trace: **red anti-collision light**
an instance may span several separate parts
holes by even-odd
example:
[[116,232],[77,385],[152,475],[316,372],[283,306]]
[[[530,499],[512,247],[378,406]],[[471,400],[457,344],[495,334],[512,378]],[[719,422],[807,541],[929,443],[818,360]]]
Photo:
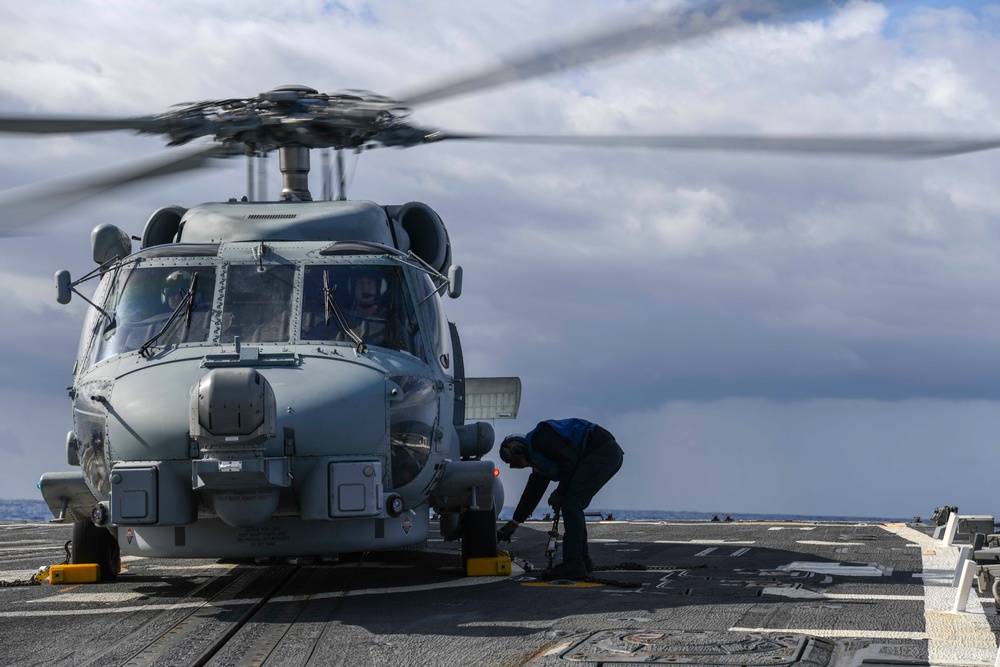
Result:
[[495,466],[494,471],[494,477],[498,477],[500,475],[500,471]]

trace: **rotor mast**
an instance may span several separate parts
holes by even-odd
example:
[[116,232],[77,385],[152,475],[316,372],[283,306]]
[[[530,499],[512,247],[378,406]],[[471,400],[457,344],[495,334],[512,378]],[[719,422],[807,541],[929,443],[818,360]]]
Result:
[[282,190],[280,196],[281,201],[313,201],[308,185],[308,176],[310,169],[310,148],[302,146],[282,146],[278,148],[279,158],[279,167],[282,177]]

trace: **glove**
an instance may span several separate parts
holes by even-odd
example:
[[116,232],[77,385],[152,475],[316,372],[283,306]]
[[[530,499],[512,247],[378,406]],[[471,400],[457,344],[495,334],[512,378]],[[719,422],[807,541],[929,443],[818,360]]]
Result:
[[512,520],[508,522],[497,531],[497,542],[501,542],[503,541],[510,542],[512,534],[514,533],[519,523],[519,522]]
[[549,496],[548,503],[556,512],[560,511],[563,499],[563,496],[556,490]]

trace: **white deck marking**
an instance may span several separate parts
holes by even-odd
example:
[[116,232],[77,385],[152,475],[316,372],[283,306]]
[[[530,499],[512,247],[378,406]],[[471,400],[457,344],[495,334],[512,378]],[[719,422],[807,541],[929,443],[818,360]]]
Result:
[[144,594],[136,592],[119,592],[91,593],[74,592],[70,593],[63,593],[44,598],[24,601],[29,604],[46,603],[91,603],[95,602],[102,603],[119,603],[130,602],[146,598]]
[[[90,615],[130,614],[149,611],[163,611],[188,608],[197,608],[206,604],[201,601],[190,601],[170,604],[155,604],[136,606],[81,609],[43,610],[21,610],[10,612],[0,612],[0,618],[42,617]],[[231,600],[226,604],[250,604],[254,601]]]
[[[8,581],[25,579],[36,574],[38,570],[36,568],[31,570],[16,570],[0,571],[0,581]],[[6,587],[7,590],[13,590],[13,587]]]
[[879,630],[863,630],[852,628],[842,629],[810,628],[751,628],[734,626],[728,629],[732,632],[767,633],[778,633],[801,634],[822,637],[850,637],[880,639],[893,639],[926,640],[930,639],[928,633],[924,632],[887,631]]
[[[130,614],[143,612],[160,611],[206,606],[213,607],[211,601],[185,601],[168,604],[155,604],[88,609],[30,610],[24,610],[0,612],[0,618],[42,617],[105,614]],[[322,599],[416,592],[446,588],[474,586],[508,580],[525,572],[519,567],[513,564],[511,576],[475,577],[467,577],[449,582],[433,584],[357,590],[347,592],[337,591],[313,595],[310,599]],[[93,595],[84,593],[67,593],[53,598],[73,598],[69,600],[58,599],[57,602],[88,602]],[[257,604],[258,600],[249,598],[224,601],[226,606]],[[302,596],[276,596],[271,601],[280,603],[294,601]],[[36,600],[41,603],[52,601],[52,598]]]
[[[456,627],[484,627],[488,628],[497,627],[509,627],[517,629],[522,628],[530,628],[547,630],[551,628],[553,622],[549,619],[544,620],[527,620],[505,621],[501,620],[491,621],[474,621],[459,623]],[[640,619],[628,619],[634,621]]]
[[690,540],[657,540],[653,543],[662,544],[701,544],[708,545],[712,544],[719,545],[752,545],[757,543],[753,540],[735,540],[713,539],[692,539]]
[[836,546],[840,547],[849,546],[863,546],[866,544],[862,542],[844,542],[830,541],[808,540],[796,540],[797,543],[806,545],[827,546]]
[[[801,628],[754,628],[732,627],[729,631],[794,633],[828,637],[855,637],[881,639],[928,640],[928,661],[932,664],[977,664],[992,665],[997,652],[997,638],[991,630],[980,599],[977,595],[970,596],[968,613],[954,613],[950,611],[957,591],[951,586],[959,554],[959,548],[944,546],[941,542],[902,524],[888,524],[881,526],[887,531],[911,541],[922,548],[922,596],[890,596],[835,594],[822,594],[818,599],[924,600],[925,632],[903,632],[880,630]],[[809,591],[798,589],[764,589],[767,594],[810,599]]]
[[[50,540],[44,539],[25,539],[23,540],[4,541],[4,545],[24,545],[28,544],[33,545],[41,545],[41,548],[63,549],[63,543],[55,544]],[[18,549],[12,546],[0,549],[0,551],[10,551]]]
[[715,551],[719,548],[717,547],[709,547],[699,552],[694,554],[694,556],[706,556],[714,551]]
[[798,561],[775,568],[781,571],[803,571],[829,575],[873,577],[891,576],[893,569],[876,563],[870,563],[866,565],[846,565],[842,563]]
[[194,565],[143,565],[133,568],[133,571],[152,572],[159,572],[205,570],[225,570],[234,568],[237,565],[233,563],[206,563],[208,564]]
[[806,531],[811,531],[815,529],[815,526],[805,527],[776,526],[768,527],[769,531],[793,530]]
[[964,664],[978,662],[992,665],[997,653],[997,639],[991,630],[978,595],[970,595],[966,613],[951,613],[957,590],[951,586],[957,565],[959,551],[958,547],[945,547],[942,542],[902,524],[886,524],[881,527],[887,531],[919,545],[922,549],[924,608],[925,625],[928,637],[928,661],[933,664],[949,662]]
[[762,588],[762,594],[767,595],[795,598],[823,600],[843,600],[876,601],[880,600],[899,601],[921,601],[925,598],[921,595],[889,594],[842,594],[822,593],[803,588],[773,587]]

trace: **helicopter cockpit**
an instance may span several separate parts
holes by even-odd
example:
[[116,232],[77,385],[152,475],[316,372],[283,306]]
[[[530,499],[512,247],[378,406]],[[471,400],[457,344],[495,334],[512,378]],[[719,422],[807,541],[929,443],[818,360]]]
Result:
[[398,269],[375,266],[340,266],[308,265],[304,268],[302,314],[299,338],[305,341],[350,341],[359,338],[364,344],[404,351],[420,357],[416,337],[420,329],[412,302],[406,294],[406,288]]
[[395,256],[373,261],[372,256],[301,258],[270,257],[268,262],[227,261],[216,254],[219,245],[193,245],[191,257],[177,256],[183,246],[173,246],[163,257],[156,247],[137,253],[123,263],[106,271],[94,298],[94,304],[81,342],[80,369],[114,356],[137,352],[148,357],[156,350],[186,346],[214,346],[240,344],[361,344],[410,354],[426,363],[441,364],[446,370],[450,353],[444,315],[438,299],[428,298],[439,289],[424,271]]
[[212,296],[216,275],[215,266],[193,266],[181,268],[174,266],[143,267],[122,267],[107,275],[101,289],[105,294],[103,310],[92,313],[94,322],[92,341],[84,339],[84,346],[91,342],[89,361],[97,362],[109,357],[139,350],[148,344],[171,345],[186,343],[207,343],[209,334]]

